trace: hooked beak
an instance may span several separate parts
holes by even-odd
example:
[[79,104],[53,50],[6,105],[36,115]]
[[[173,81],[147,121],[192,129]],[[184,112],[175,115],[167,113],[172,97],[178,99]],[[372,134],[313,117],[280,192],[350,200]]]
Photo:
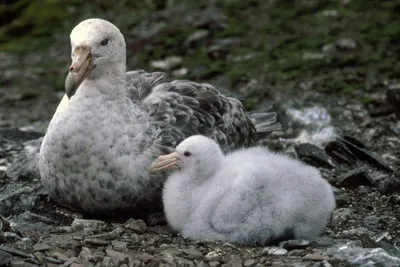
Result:
[[181,168],[183,163],[178,153],[174,152],[169,154],[160,156],[150,165],[150,173],[155,173],[179,169]]
[[92,57],[91,52],[91,48],[86,46],[80,46],[74,49],[72,60],[72,63],[69,69],[69,72],[65,82],[65,88],[67,96],[70,98],[74,95],[77,89],[84,80],[91,72],[93,69]]

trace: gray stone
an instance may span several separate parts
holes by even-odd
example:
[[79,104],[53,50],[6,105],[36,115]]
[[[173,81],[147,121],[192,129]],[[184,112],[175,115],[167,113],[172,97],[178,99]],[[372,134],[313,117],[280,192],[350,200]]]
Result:
[[0,250],[0,266],[8,266],[12,259],[13,258],[11,254]]
[[221,266],[221,263],[218,261],[210,261],[209,264],[210,267],[216,267]]
[[332,215],[332,219],[331,222],[332,226],[337,227],[343,224],[349,220],[354,217],[353,212],[348,208],[340,208],[336,210],[335,210]]
[[298,240],[290,240],[284,241],[279,244],[279,246],[287,250],[299,249],[303,249],[309,246],[310,244],[310,242],[306,240],[296,239]]
[[364,216],[363,222],[364,226],[368,228],[370,227],[374,229],[376,229],[381,223],[381,218],[375,215],[370,215],[365,217]]
[[106,226],[106,224],[104,221],[96,220],[76,219],[75,219],[71,225],[72,232],[73,231],[77,231],[84,230],[88,231],[89,230],[95,230],[99,231],[103,230]]
[[138,234],[142,234],[146,232],[147,232],[148,228],[146,224],[143,220],[139,220],[129,219],[124,225],[125,228],[128,229],[132,230],[136,233]]
[[252,267],[256,266],[257,262],[255,259],[248,259],[244,261],[243,265],[246,267]]
[[226,263],[220,266],[225,267],[241,267],[243,266],[243,262],[242,258],[238,255],[235,255],[230,258],[233,258]]
[[182,249],[181,251],[187,255],[190,259],[201,259],[203,258],[203,254],[199,251],[194,249]]
[[209,262],[214,261],[220,261],[222,257],[222,255],[220,251],[210,251],[205,257]]
[[120,241],[116,240],[112,240],[111,243],[114,249],[119,250],[123,250],[127,248],[127,242]]
[[33,248],[34,251],[45,251],[50,249],[51,247],[48,245],[44,243],[38,243],[34,245]]
[[347,38],[343,38],[336,41],[336,46],[338,49],[345,50],[353,50],[357,48],[357,44],[353,39]]
[[266,247],[261,251],[261,255],[263,256],[270,255],[284,255],[288,253],[289,252],[285,249],[280,247]]

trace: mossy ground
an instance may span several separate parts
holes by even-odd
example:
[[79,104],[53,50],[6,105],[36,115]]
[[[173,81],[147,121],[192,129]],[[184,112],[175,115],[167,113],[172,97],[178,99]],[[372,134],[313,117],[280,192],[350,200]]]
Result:
[[[215,81],[219,77],[224,76],[225,87],[244,94],[246,107],[251,108],[272,95],[278,98],[295,98],[311,91],[324,96],[331,95],[355,98],[367,104],[374,101],[369,94],[376,92],[384,92],[385,86],[398,82],[400,71],[399,59],[400,55],[400,2],[372,0],[332,1],[255,1],[224,0],[202,1],[153,0],[112,2],[99,0],[89,2],[77,1],[47,0],[39,2],[20,0],[12,4],[0,5],[0,13],[6,14],[0,27],[0,49],[5,52],[40,54],[43,59],[41,64],[50,66],[55,71],[43,76],[42,83],[47,83],[58,91],[63,89],[65,70],[69,60],[68,53],[58,62],[48,61],[48,47],[55,43],[65,51],[69,50],[68,35],[73,26],[85,18],[100,17],[111,21],[119,27],[127,39],[129,68],[141,68],[151,71],[150,61],[162,59],[170,55],[183,57],[182,66],[190,70],[184,78],[207,82]],[[357,43],[355,48],[330,50],[339,39],[348,38]],[[205,36],[188,44],[187,38],[193,33],[200,30],[206,30]],[[253,90],[241,89],[252,80],[258,83]]]

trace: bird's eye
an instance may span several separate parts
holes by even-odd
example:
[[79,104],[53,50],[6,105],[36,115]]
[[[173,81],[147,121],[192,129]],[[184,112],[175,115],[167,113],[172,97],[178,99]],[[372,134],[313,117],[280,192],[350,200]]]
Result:
[[110,39],[106,38],[102,40],[101,43],[102,46],[106,46],[108,44],[109,40]]
[[183,153],[185,157],[187,157],[191,156],[191,153],[187,151],[186,151]]

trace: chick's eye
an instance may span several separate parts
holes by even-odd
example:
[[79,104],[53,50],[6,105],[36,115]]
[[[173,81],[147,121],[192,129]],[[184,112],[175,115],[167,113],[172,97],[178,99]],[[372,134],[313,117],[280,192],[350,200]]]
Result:
[[191,153],[187,151],[185,151],[184,154],[185,157],[187,157],[191,156]]
[[110,39],[106,38],[101,41],[101,45],[105,46],[106,45],[108,44],[109,40]]

